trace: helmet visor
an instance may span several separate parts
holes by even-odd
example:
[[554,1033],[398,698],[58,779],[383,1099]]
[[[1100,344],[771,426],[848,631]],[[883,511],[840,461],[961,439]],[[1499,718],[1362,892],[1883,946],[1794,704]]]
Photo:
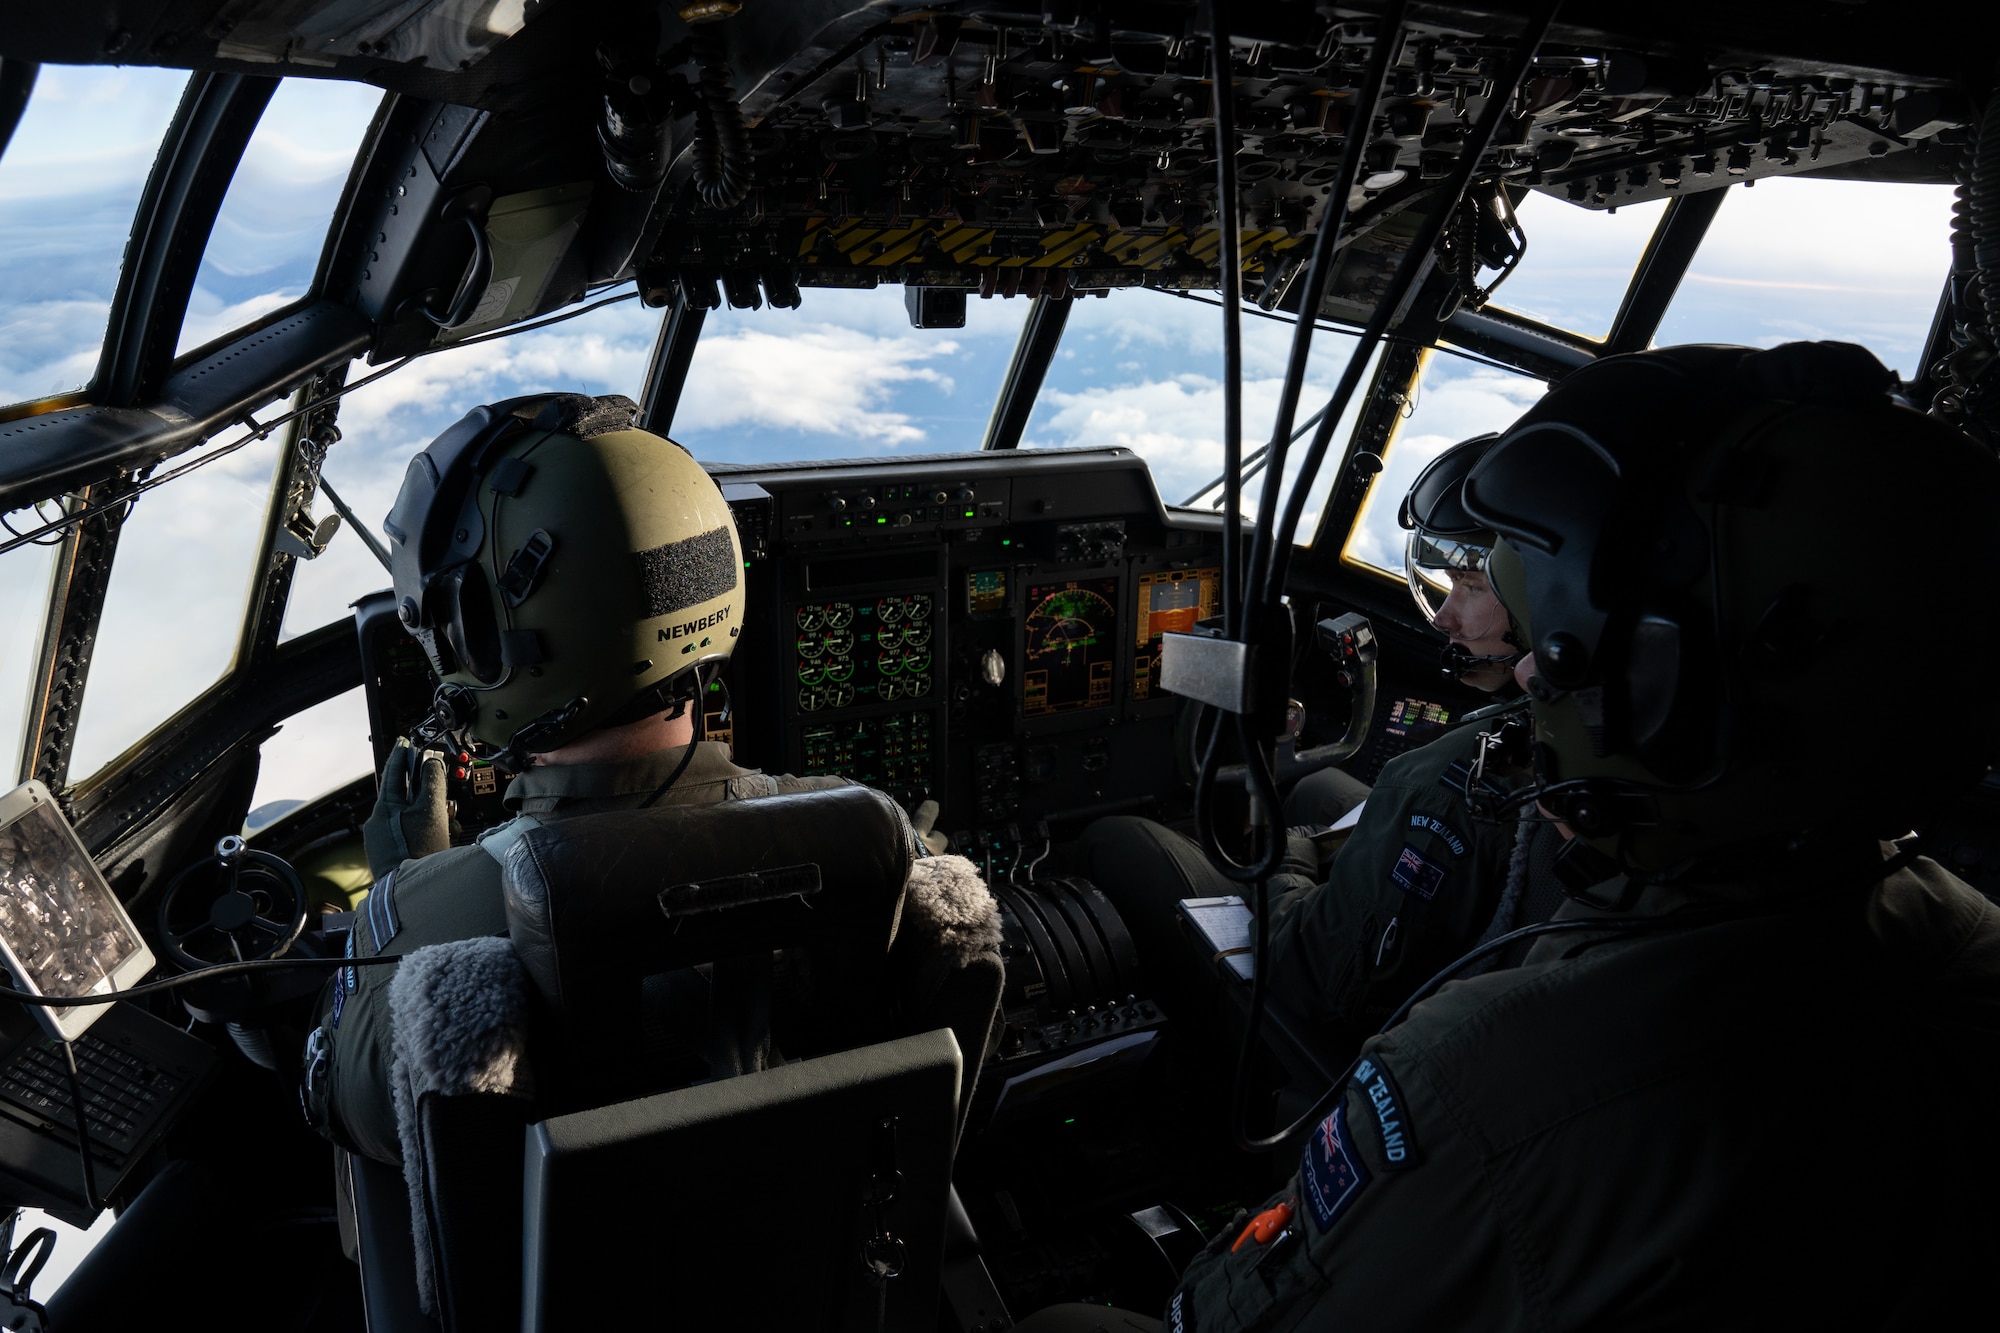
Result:
[[1419,529],[1410,532],[1406,542],[1405,557],[1406,575],[1414,600],[1428,621],[1435,624],[1437,616],[1452,591],[1451,573],[1483,572],[1491,552],[1490,545],[1434,535]]

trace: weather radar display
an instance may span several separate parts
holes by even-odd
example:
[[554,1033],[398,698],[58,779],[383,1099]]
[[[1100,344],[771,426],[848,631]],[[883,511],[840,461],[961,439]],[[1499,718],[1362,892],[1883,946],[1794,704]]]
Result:
[[1106,578],[1027,588],[1023,686],[1024,715],[1034,717],[1106,706],[1111,703],[1117,646],[1119,580]]

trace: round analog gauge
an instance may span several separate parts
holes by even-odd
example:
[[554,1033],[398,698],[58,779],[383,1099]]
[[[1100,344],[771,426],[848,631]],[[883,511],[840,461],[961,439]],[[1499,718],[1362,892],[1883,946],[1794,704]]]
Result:
[[796,623],[798,628],[803,631],[813,631],[818,629],[823,622],[823,609],[815,606],[801,606],[796,613]]
[[855,688],[850,684],[838,684],[829,688],[826,693],[826,705],[831,708],[844,708],[852,704],[855,698]]
[[912,623],[903,630],[902,641],[908,648],[919,648],[926,646],[931,638],[931,627],[926,623]]
[[894,676],[903,668],[903,661],[900,656],[892,652],[879,654],[876,663],[877,671],[884,677]]
[[901,598],[895,597],[886,597],[879,600],[875,607],[879,623],[886,625],[898,624],[905,616],[905,607]]
[[852,624],[855,612],[853,605],[845,602],[836,602],[824,607],[824,622],[829,629],[840,629]]
[[825,692],[820,689],[810,686],[799,690],[799,705],[802,711],[812,712],[817,711],[824,706],[825,698]]
[[902,664],[905,671],[914,674],[920,674],[927,671],[931,661],[929,653],[920,651],[908,653],[904,658]]
[[829,632],[824,636],[823,647],[825,652],[836,657],[845,657],[851,653],[855,644],[855,635],[851,630],[842,629]]
[[906,640],[907,632],[896,627],[884,625],[878,628],[875,635],[875,644],[879,650],[891,650]]
[[904,692],[904,682],[894,677],[889,677],[879,681],[877,688],[877,698],[879,702],[891,702],[901,697]]
[[799,682],[806,687],[816,685],[824,679],[825,673],[823,664],[812,662],[803,661],[798,664],[797,674]]
[[828,681],[841,682],[851,679],[854,669],[854,661],[850,658],[835,658],[826,663],[825,676]]
[[932,598],[927,594],[918,593],[912,595],[907,599],[909,620],[915,622],[928,621],[932,610]]
[[913,674],[903,681],[904,693],[911,698],[918,698],[927,695],[931,686],[931,680],[927,674]]
[[801,658],[816,659],[824,654],[824,641],[822,636],[816,633],[802,633],[797,637],[796,646]]

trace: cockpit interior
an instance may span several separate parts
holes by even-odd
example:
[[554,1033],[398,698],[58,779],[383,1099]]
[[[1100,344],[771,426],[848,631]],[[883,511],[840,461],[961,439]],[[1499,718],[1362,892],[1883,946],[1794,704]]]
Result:
[[[398,614],[380,524],[409,458],[469,409],[521,393],[625,394],[640,426],[683,444],[719,483],[741,541],[748,612],[729,662],[703,680],[699,727],[747,768],[854,780],[934,819],[998,900],[1006,978],[990,1049],[970,1052],[931,1289],[881,1322],[833,1299],[822,1326],[997,1331],[1060,1301],[1159,1311],[1183,1265],[1290,1166],[1230,1142],[1226,1071],[1195,1057],[1130,931],[1077,852],[1084,830],[1108,816],[1240,826],[1254,797],[1241,755],[1207,763],[1211,706],[1168,688],[1167,642],[1219,624],[1229,580],[1261,558],[1284,626],[1258,658],[1278,783],[1337,766],[1359,781],[1493,702],[1438,666],[1446,640],[1414,603],[1396,509],[1421,467],[1453,441],[1503,428],[1554,382],[1599,358],[1676,342],[1858,341],[1900,375],[1903,402],[2000,444],[1995,322],[1980,289],[2000,291],[2000,111],[1990,50],[1947,8],[1785,0],[1765,6],[1160,0],[1053,0],[1040,6],[727,0],[113,0],[0,14],[0,607],[0,749],[48,792],[169,977],[252,957],[317,963],[202,980],[111,1005],[79,1045],[96,1177],[85,1186],[58,1048],[21,1004],[0,1000],[0,1305],[55,1331],[165,1324],[308,1330],[474,1327],[413,1307],[409,1274],[370,1254],[409,1202],[399,1177],[358,1186],[300,1114],[299,1078],[317,998],[372,887],[361,835],[394,743],[426,725],[438,681]],[[1246,1063],[1252,1120],[1282,1126],[1340,1071],[1280,1020]],[[1922,835],[1926,853],[1988,895],[2000,894],[2000,786],[1990,777]],[[446,763],[454,844],[507,822],[505,764],[469,745]],[[772,1198],[713,1219],[782,1286],[790,1203]],[[670,1255],[648,1256],[658,1308],[702,1323],[720,1296]],[[1898,701],[1909,725],[1950,727],[1954,700]],[[525,1327],[572,1327],[546,1292]]]

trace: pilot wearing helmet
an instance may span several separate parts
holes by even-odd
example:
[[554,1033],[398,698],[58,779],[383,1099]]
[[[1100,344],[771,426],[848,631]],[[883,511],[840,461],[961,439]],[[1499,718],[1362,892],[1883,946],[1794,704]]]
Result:
[[[1269,945],[1271,993],[1288,1011],[1312,1023],[1331,1047],[1352,1050],[1412,988],[1495,926],[1497,908],[1521,911],[1522,895],[1506,896],[1516,832],[1514,820],[1475,819],[1469,807],[1469,781],[1496,804],[1505,797],[1506,778],[1496,763],[1474,778],[1480,729],[1465,726],[1388,763],[1372,791],[1337,769],[1303,778],[1287,801],[1286,814],[1297,824],[1325,826],[1365,797],[1366,809],[1329,866],[1322,866],[1311,838],[1293,835],[1286,861],[1274,878],[1274,924]],[[1506,611],[1492,594],[1484,567],[1493,534],[1466,514],[1459,493],[1464,478],[1494,440],[1484,435],[1449,448],[1423,470],[1400,508],[1410,586],[1427,619],[1447,636],[1443,673],[1481,690],[1515,692],[1511,669],[1519,654]],[[1094,822],[1083,838],[1086,872],[1120,907],[1148,959],[1188,953],[1171,915],[1178,899],[1239,893],[1240,887],[1213,869],[1201,849],[1178,833],[1134,816]],[[1205,955],[1178,968],[1155,969],[1177,1021],[1200,1025],[1217,1009],[1213,962]]]
[[[413,752],[401,745],[384,771],[385,799],[367,831],[371,863],[382,874],[355,917],[350,947],[362,957],[505,932],[500,863],[507,847],[537,822],[656,804],[698,804],[845,785],[846,779],[773,776],[733,765],[725,744],[699,740],[694,700],[705,670],[725,661],[738,637],[744,610],[741,551],[730,511],[714,482],[681,447],[631,426],[635,409],[628,399],[553,395],[479,407],[414,458],[387,522],[400,619],[425,650],[441,681],[436,723],[500,751],[518,771],[504,797],[517,819],[482,836],[481,844],[448,849],[442,825],[442,773],[433,757],[408,796]],[[323,994],[322,1021],[306,1050],[306,1103],[314,1122],[338,1144],[391,1164],[401,1157],[390,1093],[389,968],[338,972]]]
[[[1961,435],[1889,398],[1893,376],[1860,347],[1793,343],[1773,349],[1680,347],[1609,358],[1573,374],[1492,445],[1463,486],[1467,511],[1498,533],[1487,571],[1533,654],[1520,667],[1532,697],[1534,779],[1511,800],[1544,809],[1572,835],[1558,873],[1570,895],[1521,965],[1442,985],[1364,1047],[1259,1226],[1237,1225],[1191,1264],[1164,1325],[1213,1333],[1242,1328],[1931,1327],[1951,1323],[1982,1271],[1967,1246],[1987,1228],[2000,1165],[2000,909],[1896,838],[1987,771],[2000,746],[1990,667],[2000,646],[2000,595],[1981,579],[1939,579],[1936,571],[1979,568],[2000,525],[2000,464]],[[1866,653],[1873,726],[1831,723],[1857,711],[1857,655]]]

